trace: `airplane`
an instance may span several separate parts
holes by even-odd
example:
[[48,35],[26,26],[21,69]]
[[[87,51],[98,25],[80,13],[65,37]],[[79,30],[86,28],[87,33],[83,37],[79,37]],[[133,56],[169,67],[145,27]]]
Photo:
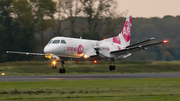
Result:
[[83,61],[94,61],[94,63],[97,63],[97,61],[103,61],[108,60],[112,62],[113,63],[109,66],[109,70],[112,71],[116,69],[116,66],[114,65],[114,61],[120,59],[129,57],[134,52],[142,50],[146,50],[147,48],[148,47],[160,44],[168,43],[168,40],[166,40],[154,43],[144,44],[151,41],[155,39],[154,37],[148,39],[137,43],[133,44],[130,45],[131,34],[132,24],[132,17],[131,15],[127,15],[123,26],[121,31],[119,35],[114,37],[102,40],[89,40],[80,38],[60,37],[56,37],[52,38],[44,48],[44,53],[34,53],[24,52],[8,51],[5,53],[9,53],[22,54],[31,55],[44,56],[49,59],[52,60],[52,67],[53,69],[57,69],[57,61],[60,61],[63,67],[59,69],[59,73],[65,73],[66,71],[64,67],[65,62],[63,61],[71,60],[75,60],[76,62]]

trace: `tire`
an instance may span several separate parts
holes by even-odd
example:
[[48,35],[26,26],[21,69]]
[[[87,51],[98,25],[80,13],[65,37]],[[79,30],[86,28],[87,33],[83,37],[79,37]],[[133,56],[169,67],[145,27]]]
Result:
[[60,68],[59,71],[60,75],[61,74],[66,72],[65,68]]
[[62,72],[63,73],[67,72],[66,71],[63,67]]
[[112,71],[112,65],[110,65],[109,68],[110,71]]
[[112,70],[116,70],[116,68],[114,64],[112,67]]
[[62,69],[60,67],[59,71],[60,75],[62,73]]

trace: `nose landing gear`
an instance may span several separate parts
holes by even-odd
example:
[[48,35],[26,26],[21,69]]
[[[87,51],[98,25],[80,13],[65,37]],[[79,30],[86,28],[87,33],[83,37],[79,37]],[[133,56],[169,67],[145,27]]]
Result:
[[[63,67],[59,69],[59,73],[61,74],[66,72],[65,68],[64,67],[64,63],[65,65],[64,61],[61,61],[62,66]],[[54,60],[52,62],[52,69],[57,69],[57,62],[58,61]]]

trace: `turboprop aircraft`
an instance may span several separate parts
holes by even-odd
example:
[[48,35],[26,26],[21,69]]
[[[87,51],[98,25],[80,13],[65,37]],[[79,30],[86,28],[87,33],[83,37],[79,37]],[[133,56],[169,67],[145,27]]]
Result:
[[56,37],[52,38],[49,42],[44,48],[44,53],[33,53],[23,52],[7,51],[7,53],[16,53],[20,54],[33,55],[44,56],[52,60],[52,67],[53,69],[57,69],[57,61],[60,61],[63,67],[59,69],[59,73],[65,73],[66,71],[64,67],[64,61],[71,60],[75,60],[76,62],[89,60],[87,61],[94,61],[94,62],[107,60],[112,61],[112,64],[108,67],[111,71],[116,69],[115,64],[114,66],[114,61],[118,59],[125,58],[131,56],[131,53],[137,51],[144,50],[151,46],[165,43],[169,42],[166,40],[154,43],[144,44],[151,41],[155,39],[154,37],[137,43],[133,44],[130,45],[131,32],[132,26],[132,16],[127,14],[125,22],[121,31],[119,35],[114,37],[103,40],[98,40],[100,41],[94,40],[89,40],[80,38],[80,39],[75,38],[63,37]]

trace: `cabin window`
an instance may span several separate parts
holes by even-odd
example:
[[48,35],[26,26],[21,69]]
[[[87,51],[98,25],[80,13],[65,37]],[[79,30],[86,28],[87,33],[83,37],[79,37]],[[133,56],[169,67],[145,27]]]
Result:
[[61,43],[66,44],[65,40],[61,40]]
[[51,43],[56,44],[57,44],[61,41],[59,40],[55,40]]

